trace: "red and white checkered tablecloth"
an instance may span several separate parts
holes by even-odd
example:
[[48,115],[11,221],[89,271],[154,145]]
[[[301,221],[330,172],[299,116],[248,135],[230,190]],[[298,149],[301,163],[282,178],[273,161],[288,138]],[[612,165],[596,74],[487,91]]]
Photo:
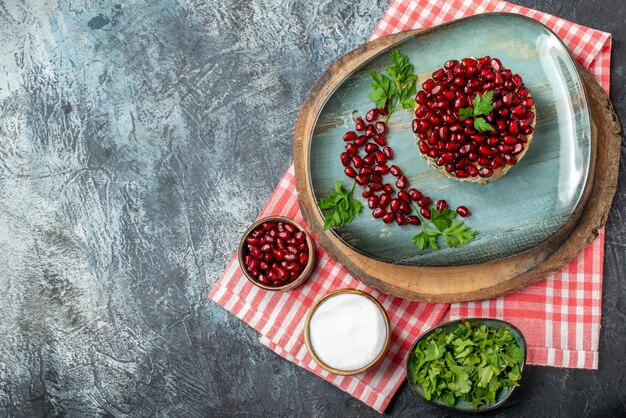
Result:
[[[601,310],[604,231],[599,237],[573,261],[559,272],[515,294],[487,301],[451,304],[430,304],[410,301],[380,293],[363,285],[349,274],[347,270],[331,259],[323,249],[317,249],[318,264],[311,278],[299,288],[283,293],[268,292],[251,285],[238,267],[236,253],[208,296],[258,331],[264,344],[279,355],[319,376],[382,413],[405,377],[405,356],[413,341],[421,334],[443,320],[478,316],[499,318],[512,322],[524,332],[529,346],[528,363],[540,365],[597,369]],[[392,324],[392,343],[387,356],[379,366],[363,374],[355,376],[336,376],[321,369],[307,353],[302,333],[305,314],[313,302],[328,292],[343,287],[358,288],[374,295],[387,310]],[[609,88],[611,35],[533,10],[497,0],[393,0],[370,39],[405,30],[428,27],[473,14],[502,11],[522,14],[534,18],[552,29],[565,43],[578,61],[593,73],[607,93]],[[297,203],[293,165],[287,171],[259,216],[283,215],[303,222]]]

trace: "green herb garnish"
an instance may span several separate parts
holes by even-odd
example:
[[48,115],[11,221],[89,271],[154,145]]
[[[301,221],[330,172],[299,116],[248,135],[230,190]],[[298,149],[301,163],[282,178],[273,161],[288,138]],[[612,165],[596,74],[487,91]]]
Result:
[[493,98],[493,91],[489,91],[481,95],[477,94],[472,102],[472,107],[463,108],[459,109],[459,114],[462,122],[463,121],[473,116],[474,120],[474,127],[477,131],[484,132],[493,130],[493,127],[482,117],[478,117],[481,115],[487,115],[492,112],[494,108],[492,104]]
[[353,198],[353,191],[356,183],[353,183],[349,191],[345,192],[341,182],[337,181],[335,185],[335,192],[331,192],[324,198],[318,201],[318,205],[324,212],[324,231],[333,228],[340,228],[347,224],[351,223],[355,215],[361,212],[362,205],[359,200]]
[[391,56],[392,65],[386,68],[387,74],[374,72],[369,73],[373,80],[371,86],[373,90],[367,97],[380,109],[385,108],[387,111],[386,122],[399,104],[404,109],[412,109],[415,104],[413,97],[416,93],[416,82],[417,78],[414,72],[414,67],[409,61],[409,57],[394,49]]
[[422,221],[422,231],[418,234],[412,237],[412,242],[421,250],[429,249],[436,250],[440,248],[438,242],[438,237],[443,236],[448,246],[457,248],[473,240],[478,231],[471,229],[460,220],[455,220],[456,213],[447,207],[441,212],[435,209],[431,208],[431,216],[430,223],[437,229],[435,230],[425,228],[428,224]]
[[483,325],[477,326],[465,321],[450,334],[438,329],[416,346],[408,371],[410,378],[424,390],[424,396],[427,400],[438,399],[453,407],[459,398],[470,403],[474,407],[495,403],[498,391],[519,385],[521,377],[520,365],[524,362],[524,350],[518,346],[508,327],[497,329]]

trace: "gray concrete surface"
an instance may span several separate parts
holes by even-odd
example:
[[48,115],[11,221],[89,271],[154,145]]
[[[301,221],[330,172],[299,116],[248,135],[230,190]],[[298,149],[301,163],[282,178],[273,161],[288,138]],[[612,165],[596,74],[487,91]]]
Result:
[[[0,1],[0,416],[374,416],[375,412],[319,378],[279,358],[260,344],[256,333],[205,297],[234,251],[241,233],[255,217],[291,160],[292,133],[300,104],[315,80],[335,59],[366,40],[387,7],[387,2],[240,0],[92,2],[50,1]],[[623,174],[607,228],[607,238],[600,371],[528,367],[523,389],[499,416],[617,416],[626,412],[626,244],[626,187]],[[524,1],[520,3],[613,33],[612,99],[625,126],[626,12],[621,0],[573,1]],[[404,385],[387,411],[394,416],[447,415],[418,400]]]

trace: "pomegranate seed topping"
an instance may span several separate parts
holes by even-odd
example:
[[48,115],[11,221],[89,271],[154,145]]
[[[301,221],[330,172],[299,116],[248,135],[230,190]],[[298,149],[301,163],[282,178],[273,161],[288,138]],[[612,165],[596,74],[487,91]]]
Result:
[[376,191],[381,191],[383,188],[383,184],[380,182],[373,182],[371,185],[373,190]]
[[430,210],[426,207],[421,207],[420,210],[421,215],[425,218],[427,219],[431,219],[431,214]]
[[366,121],[370,122],[375,121],[378,117],[378,110],[376,109],[372,109],[366,113]]
[[348,177],[355,178],[357,174],[355,170],[351,167],[346,167],[344,171],[344,172]]
[[441,68],[436,71],[432,73],[432,77],[435,81],[439,81],[442,80],[445,74],[445,70],[442,68]]
[[357,146],[351,143],[348,143],[345,148],[348,153],[353,154],[358,154],[358,150]]
[[379,121],[375,123],[375,128],[378,133],[381,134],[385,133],[387,129],[385,122],[381,121]]
[[455,173],[457,177],[461,178],[465,178],[469,177],[469,175],[468,171],[461,169],[457,169]]
[[359,174],[362,175],[367,176],[372,174],[373,173],[373,169],[369,167],[364,167],[359,170]]
[[371,209],[373,209],[377,207],[379,203],[380,198],[376,195],[372,196],[368,199],[368,207]]
[[457,60],[448,60],[444,65],[444,69],[446,70],[450,70],[454,67],[459,63]]
[[487,167],[481,167],[478,171],[479,176],[483,178],[487,178],[491,176],[493,174],[493,170]]
[[357,175],[355,178],[356,183],[362,186],[368,184],[370,179],[368,177],[360,175]]
[[365,147],[365,151],[368,153],[376,152],[379,148],[378,145],[377,145],[373,143],[367,143]]
[[422,89],[428,93],[432,92],[431,91],[435,86],[436,85],[434,80],[430,79],[427,79],[422,85]]
[[443,212],[446,207],[447,207],[447,203],[444,199],[437,201],[436,207],[439,212]]
[[385,183],[383,187],[383,191],[386,193],[392,194],[394,191],[394,189],[392,185],[388,183]]
[[383,148],[383,152],[387,159],[391,160],[392,159],[393,159],[394,154],[392,149],[390,147],[386,146]]
[[409,203],[411,202],[411,198],[409,194],[409,193],[404,190],[400,190],[398,194],[398,198],[403,201],[407,203]]
[[370,185],[366,185],[362,194],[362,197],[367,198],[371,197],[373,195],[373,191]]
[[494,70],[498,71],[502,70],[502,64],[500,60],[496,58],[493,58],[491,61],[491,66]]
[[426,207],[431,205],[432,203],[432,199],[431,201],[430,197],[425,196],[417,200],[417,202],[418,206],[422,207]]
[[457,214],[462,217],[465,217],[469,216],[470,213],[468,209],[464,206],[459,206],[456,210]]
[[352,131],[349,131],[344,134],[343,139],[344,141],[349,142],[355,140],[357,136],[356,132]]
[[357,155],[353,155],[351,158],[352,165],[356,168],[360,168],[364,166],[364,162],[363,162],[362,158]]

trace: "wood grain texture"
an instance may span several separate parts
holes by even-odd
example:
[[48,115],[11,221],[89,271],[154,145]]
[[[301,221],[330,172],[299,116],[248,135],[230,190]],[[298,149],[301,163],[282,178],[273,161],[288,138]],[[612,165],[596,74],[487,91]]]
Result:
[[594,170],[595,175],[590,180],[592,187],[586,191],[587,203],[579,206],[569,222],[543,243],[518,255],[468,267],[418,267],[395,265],[372,259],[347,246],[332,232],[323,230],[323,220],[316,206],[308,166],[309,140],[319,111],[327,98],[341,81],[356,67],[392,46],[412,36],[429,32],[419,30],[396,34],[363,45],[340,59],[324,74],[310,93],[302,108],[294,136],[294,155],[299,202],[305,218],[323,247],[355,276],[366,284],[386,293],[412,299],[431,302],[451,302],[486,299],[513,292],[537,281],[557,270],[571,260],[597,236],[598,229],[604,224],[615,191],[618,162],[615,146],[619,147],[619,127],[609,102],[591,77],[583,77],[593,117],[596,127],[593,132],[597,143]]

